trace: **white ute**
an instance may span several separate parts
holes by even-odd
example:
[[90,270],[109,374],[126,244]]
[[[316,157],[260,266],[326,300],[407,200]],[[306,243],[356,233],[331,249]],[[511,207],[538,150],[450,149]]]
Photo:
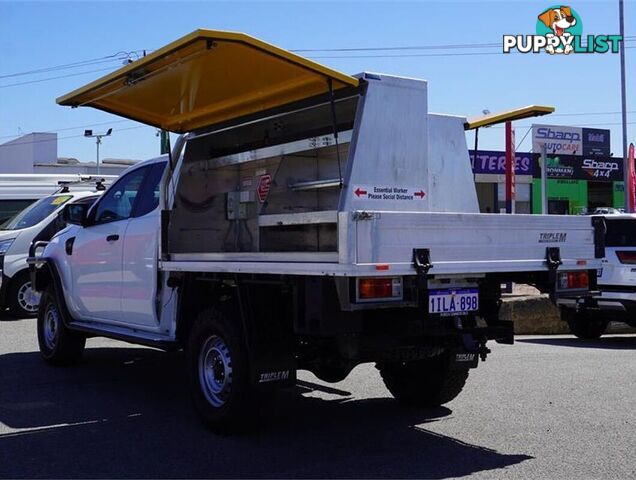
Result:
[[[422,407],[446,404],[461,392],[470,370],[488,355],[487,340],[513,343],[513,325],[498,318],[502,282],[514,281],[534,284],[558,301],[588,302],[603,251],[601,224],[595,227],[590,217],[480,214],[466,145],[464,117],[428,113],[426,81],[375,74],[345,75],[244,34],[201,29],[57,100],[64,106],[91,106],[181,134],[168,160],[157,159],[130,169],[90,208],[68,205],[65,218],[74,225],[56,235],[41,253],[31,259],[35,287],[43,294],[38,320],[39,349],[48,364],[67,364],[81,357],[86,336],[99,335],[165,349],[185,349],[193,404],[205,423],[219,432],[244,426],[259,391],[294,384],[297,369],[306,369],[327,382],[341,381],[358,363],[374,362],[390,392],[401,402]],[[575,283],[556,284],[561,272],[576,272]]]
[[600,292],[595,297],[595,302],[584,304],[573,304],[567,301],[562,304],[562,318],[567,322],[572,333],[582,339],[590,340],[599,338],[603,335],[611,321],[622,322],[636,328],[636,214],[611,214],[603,217],[606,226],[605,237],[605,256],[602,260],[602,266],[598,271],[597,281]]

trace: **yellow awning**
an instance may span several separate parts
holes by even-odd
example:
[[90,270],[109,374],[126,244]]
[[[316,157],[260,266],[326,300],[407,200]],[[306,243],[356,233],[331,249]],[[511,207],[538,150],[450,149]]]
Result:
[[506,122],[512,121],[549,114],[554,112],[555,108],[550,106],[536,105],[532,105],[524,107],[496,113],[493,113],[470,119],[465,124],[465,129],[469,130],[481,127],[489,126]]
[[242,33],[207,30],[197,30],[182,38],[171,43],[147,56],[57,99],[57,104],[69,106],[89,106],[174,132],[181,133],[220,123],[305,99],[328,92],[328,80],[331,79],[334,91],[347,87],[358,87],[359,80]]

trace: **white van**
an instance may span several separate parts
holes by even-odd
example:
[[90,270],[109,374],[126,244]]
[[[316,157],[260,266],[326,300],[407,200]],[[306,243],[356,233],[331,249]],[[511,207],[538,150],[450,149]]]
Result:
[[62,219],[62,209],[68,203],[78,203],[91,204],[100,196],[101,190],[73,192],[66,188],[62,192],[42,198],[14,216],[0,228],[0,310],[8,307],[12,315],[22,318],[36,316],[39,302],[39,294],[32,289],[26,260],[32,243],[36,241],[49,241],[53,235],[64,228],[66,224]]

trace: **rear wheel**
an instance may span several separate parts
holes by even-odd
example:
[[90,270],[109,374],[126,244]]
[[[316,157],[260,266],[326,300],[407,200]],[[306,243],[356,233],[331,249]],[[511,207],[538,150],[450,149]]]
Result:
[[31,318],[37,316],[40,299],[40,294],[32,288],[31,280],[28,272],[22,272],[13,277],[10,281],[11,282],[8,291],[8,302],[10,313],[14,316],[21,318]]
[[589,312],[584,310],[576,312],[571,309],[562,309],[562,318],[567,321],[571,333],[577,337],[583,339],[592,340],[600,338],[605,332],[608,326],[609,321],[603,319],[597,318]]
[[67,328],[63,321],[61,311],[54,290],[48,286],[42,295],[38,312],[37,329],[39,348],[42,356],[47,363],[54,365],[67,365],[76,362],[82,356],[85,346],[86,336]]
[[216,309],[207,309],[201,313],[191,331],[188,346],[188,365],[191,394],[195,409],[207,426],[213,430],[222,433],[229,433],[244,429],[251,419],[252,393],[250,386],[248,359],[241,327],[237,318],[233,318]]
[[409,362],[396,362],[378,363],[377,367],[388,390],[399,401],[409,405],[421,407],[433,407],[442,405],[454,399],[462,390],[470,372],[465,369],[451,369],[448,354],[444,353],[439,355],[421,360]]

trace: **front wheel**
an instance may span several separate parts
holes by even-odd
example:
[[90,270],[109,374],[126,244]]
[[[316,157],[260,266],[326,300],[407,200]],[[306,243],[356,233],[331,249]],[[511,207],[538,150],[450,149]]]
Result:
[[14,316],[20,318],[31,318],[37,316],[40,299],[40,295],[32,287],[31,280],[28,272],[22,272],[13,277],[10,281],[8,292],[8,302],[10,313]]
[[566,321],[572,334],[581,339],[590,340],[594,340],[600,338],[605,332],[608,326],[609,322],[605,320],[595,317],[585,310],[576,312],[570,309],[562,309],[562,316]]
[[71,330],[67,328],[63,321],[61,312],[55,292],[52,287],[47,287],[42,295],[38,312],[37,326],[38,342],[41,355],[46,362],[53,365],[67,365],[75,362],[80,359],[83,353],[85,346],[86,337],[79,333]]
[[220,433],[228,433],[245,429],[251,416],[252,394],[250,387],[248,359],[239,319],[231,317],[216,309],[207,309],[201,313],[191,331],[188,346],[188,369],[192,399],[196,411],[209,428]]
[[376,365],[387,388],[396,400],[409,405],[420,407],[436,407],[449,402],[459,395],[462,390],[470,372],[465,369],[451,369],[448,353],[444,353],[426,359],[408,362],[390,362],[380,363]]

